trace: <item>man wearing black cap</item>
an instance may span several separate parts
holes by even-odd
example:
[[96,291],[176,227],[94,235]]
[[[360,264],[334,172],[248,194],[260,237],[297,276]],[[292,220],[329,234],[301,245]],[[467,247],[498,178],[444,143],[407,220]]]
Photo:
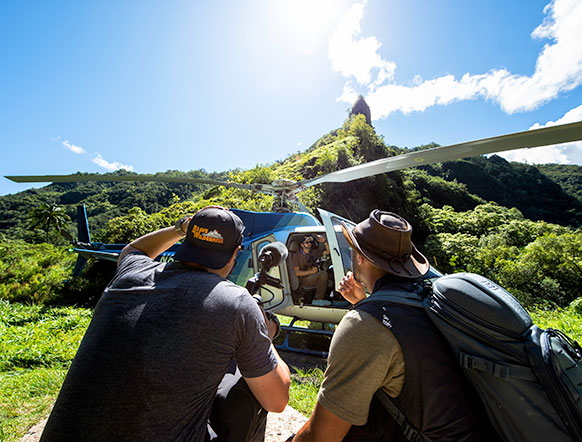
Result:
[[[266,318],[247,290],[226,280],[235,263],[243,236],[243,223],[234,213],[223,208],[212,206],[203,209],[190,218],[178,220],[175,227],[162,229],[139,238],[124,248],[119,258],[117,272],[100,299],[89,327],[68,373],[41,440],[48,441],[145,441],[263,440],[266,410],[281,412],[288,402],[289,371],[272,346]],[[185,235],[185,240],[175,254],[176,263],[164,264],[152,260]]]
[[351,229],[344,223],[343,232],[352,249],[352,270],[340,283],[338,289],[346,299],[357,307],[345,315],[333,336],[325,375],[312,416],[292,440],[297,442],[312,441],[398,441],[405,440],[402,430],[374,398],[375,391],[382,389],[412,425],[432,441],[488,441],[483,432],[471,393],[446,344],[422,309],[395,303],[382,303],[381,321],[357,304],[366,298],[365,288],[373,297],[380,292],[395,291],[406,294],[415,292],[423,275],[429,271],[429,263],[411,241],[412,227],[405,219],[393,213],[374,210],[369,217]]

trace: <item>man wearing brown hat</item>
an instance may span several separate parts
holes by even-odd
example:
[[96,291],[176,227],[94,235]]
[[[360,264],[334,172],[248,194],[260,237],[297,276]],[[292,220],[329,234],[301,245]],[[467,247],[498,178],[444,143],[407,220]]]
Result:
[[[176,225],[143,236],[125,247],[119,257],[117,272],[100,299],[91,322],[69,371],[42,437],[41,441],[148,441],[263,440],[267,411],[281,412],[288,402],[289,370],[272,346],[266,318],[247,290],[226,280],[233,267],[242,241],[244,225],[237,215],[222,207],[210,206],[185,219],[179,220]],[[185,240],[175,254],[176,261],[168,264],[152,260],[185,236]]]
[[338,289],[347,300],[356,306],[342,319],[332,339],[325,377],[318,396],[318,401],[311,417],[292,440],[297,442],[312,441],[385,441],[406,440],[402,429],[388,414],[373,395],[379,390],[383,390],[411,424],[432,441],[485,441],[470,389],[458,369],[448,347],[421,308],[389,302],[382,303],[368,302],[363,304],[383,309],[378,315],[358,303],[366,298],[366,288],[371,294],[371,299],[380,294],[397,293],[401,296],[412,295],[418,290],[422,278],[429,270],[428,262],[411,241],[412,228],[405,219],[393,213],[374,210],[369,217],[351,229],[344,223],[343,232],[352,249],[352,270],[340,283]]

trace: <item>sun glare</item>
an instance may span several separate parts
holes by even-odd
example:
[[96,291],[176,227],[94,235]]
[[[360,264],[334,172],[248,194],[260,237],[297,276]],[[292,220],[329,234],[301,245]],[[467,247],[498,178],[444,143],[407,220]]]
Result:
[[306,48],[315,45],[319,42],[326,42],[341,13],[343,12],[347,5],[347,1],[337,0],[278,0],[277,5],[278,9],[283,21],[294,39],[298,39]]

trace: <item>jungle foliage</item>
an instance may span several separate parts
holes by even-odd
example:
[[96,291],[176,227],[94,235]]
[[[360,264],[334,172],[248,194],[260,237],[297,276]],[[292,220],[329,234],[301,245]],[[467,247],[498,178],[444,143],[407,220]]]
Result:
[[555,182],[561,186],[566,193],[578,199],[578,201],[582,203],[582,168],[576,165],[552,164],[536,165],[539,170]]
[[487,277],[505,288],[526,305],[542,304],[566,306],[580,295],[582,284],[582,231],[540,221],[536,222],[526,219],[516,208],[508,209],[493,203],[486,203],[466,212],[456,212],[448,205],[439,210],[426,204],[421,207],[424,217],[424,227],[430,232],[424,244],[424,251],[432,264],[442,271],[449,273],[464,271],[477,273]]
[[[100,240],[105,231],[107,221],[115,217],[124,215],[134,207],[139,207],[147,213],[154,213],[176,202],[191,199],[208,187],[203,185],[151,182],[146,183],[124,182],[78,182],[50,184],[42,188],[29,190],[15,194],[0,197],[0,231],[9,238],[20,239],[35,243],[47,241],[45,237],[37,230],[31,229],[28,221],[30,212],[44,205],[59,206],[70,219],[76,220],[76,206],[82,204],[86,206],[94,240]],[[156,176],[226,179],[228,173],[208,173],[202,170],[188,172],[170,171],[156,174]],[[135,173],[124,171],[116,171],[106,175],[131,175]],[[67,231],[75,237],[76,233],[72,223]],[[51,238],[50,242],[54,242],[56,238]]]
[[[399,213],[409,219],[415,230],[414,241],[429,257],[433,265],[445,272],[470,271],[485,275],[508,289],[528,305],[543,303],[564,306],[577,297],[582,283],[581,240],[582,207],[571,187],[563,190],[556,176],[561,167],[551,168],[553,179],[546,176],[543,168],[508,162],[496,156],[461,160],[389,173],[342,184],[331,183],[312,187],[300,194],[301,202],[313,211],[319,207],[357,221],[365,218],[376,207]],[[257,211],[270,211],[276,202],[272,196],[220,186],[122,182],[118,183],[86,183],[56,184],[0,198],[0,231],[5,235],[2,244],[5,255],[0,260],[6,275],[0,277],[0,296],[8,299],[55,303],[74,302],[89,306],[100,294],[100,286],[95,281],[107,281],[108,269],[94,263],[73,283],[62,284],[74,258],[62,252],[65,241],[55,232],[27,228],[31,210],[44,204],[48,207],[59,206],[74,220],[76,204],[86,203],[93,238],[104,242],[125,243],[153,230],[170,225],[180,216],[211,204]],[[337,170],[405,152],[398,147],[388,146],[360,114],[349,117],[341,127],[323,136],[304,152],[293,154],[281,161],[248,169],[209,174],[203,170],[185,173],[170,171],[160,175],[202,177],[246,183],[268,183],[281,177],[296,180],[309,179]],[[38,261],[28,271],[21,260]],[[434,143],[417,149],[433,148]],[[51,248],[46,242],[54,243],[57,248]],[[73,222],[68,231],[73,234]]]
[[[561,180],[563,184],[570,183],[567,189],[561,186],[558,179],[547,176],[543,171],[543,166],[536,166],[519,163],[511,163],[495,154],[489,158],[479,157],[442,163],[424,168],[431,174],[449,180],[464,184],[470,193],[479,197],[486,201],[492,201],[507,207],[515,207],[521,211],[526,218],[577,227],[582,225],[582,204],[573,189],[575,184],[581,184],[582,179],[581,166],[572,166],[568,171],[578,170],[578,181]],[[555,170],[550,167],[545,170]]]

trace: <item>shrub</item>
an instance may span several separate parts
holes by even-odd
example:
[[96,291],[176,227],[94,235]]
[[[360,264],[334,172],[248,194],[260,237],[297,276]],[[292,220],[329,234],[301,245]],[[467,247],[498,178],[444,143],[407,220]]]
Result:
[[18,240],[6,240],[0,243],[0,298],[15,301],[34,303],[49,303],[57,301],[61,296],[67,279],[71,274],[76,257],[63,248],[44,243],[38,244],[31,244]]

